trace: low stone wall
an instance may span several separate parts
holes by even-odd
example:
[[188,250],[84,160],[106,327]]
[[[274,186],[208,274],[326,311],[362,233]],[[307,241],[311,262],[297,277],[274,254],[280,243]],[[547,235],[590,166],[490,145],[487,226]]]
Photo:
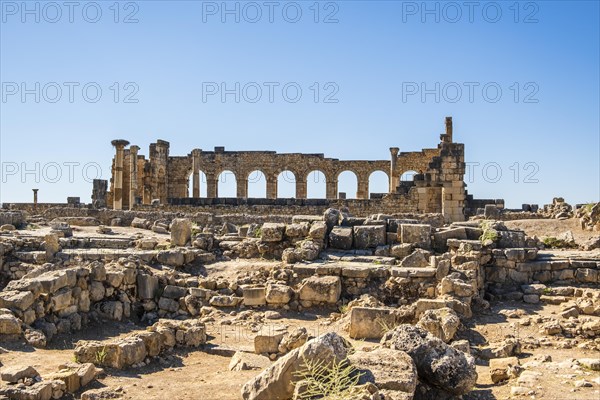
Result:
[[161,320],[142,332],[135,332],[124,337],[103,341],[78,341],[74,350],[75,359],[81,363],[91,363],[101,366],[123,369],[129,367],[139,367],[145,365],[145,361],[158,356],[176,346],[197,347],[206,342],[206,332],[205,325],[198,320],[188,320],[184,321],[172,320]]

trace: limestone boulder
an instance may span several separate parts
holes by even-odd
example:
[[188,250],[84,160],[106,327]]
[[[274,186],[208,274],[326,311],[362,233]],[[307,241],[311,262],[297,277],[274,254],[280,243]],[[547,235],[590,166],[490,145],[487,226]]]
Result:
[[350,309],[350,314],[349,337],[356,339],[380,339],[387,329],[394,327],[395,323],[395,316],[391,309],[383,308],[376,308],[355,306]]
[[39,374],[36,369],[31,366],[15,365],[17,366],[4,366],[0,373],[0,377],[3,381],[11,383],[17,383],[19,380],[27,378],[34,378],[40,375]]
[[360,379],[360,383],[369,382],[373,383],[380,389],[405,393],[410,396],[414,395],[418,380],[416,368],[415,364],[412,359],[407,353],[387,348],[377,348],[371,351],[357,351],[350,355],[348,358],[351,363],[362,375]]
[[461,395],[470,391],[474,386],[477,380],[477,375],[474,358],[448,345],[425,330],[416,326],[404,324],[386,333],[381,342],[385,347],[406,352],[415,363],[419,378],[430,384],[454,395]]
[[136,280],[137,278],[137,288],[138,296],[142,299],[153,299],[157,296],[158,290],[159,282],[157,277],[147,274],[138,274]]
[[269,358],[264,356],[241,351],[237,351],[231,359],[229,365],[228,369],[231,371],[237,371],[257,369],[262,369],[267,368],[270,364]]
[[340,211],[336,209],[330,208],[324,212],[323,217],[323,221],[324,221],[326,225],[328,230],[331,230],[332,228],[340,223],[341,215]]
[[170,250],[164,250],[159,252],[156,257],[157,261],[162,264],[175,267],[179,267],[184,265],[185,261],[185,256],[183,252],[177,249],[172,249]]
[[327,226],[325,222],[321,221],[316,221],[311,224],[308,235],[313,239],[316,240],[323,241],[326,236],[327,232]]
[[431,253],[424,250],[418,249],[402,259],[399,264],[401,267],[410,268],[421,268],[428,267],[430,264],[429,258]]
[[354,247],[358,249],[364,249],[375,248],[386,244],[386,225],[362,225],[353,227],[354,239]]
[[289,303],[292,298],[293,294],[293,290],[289,286],[281,284],[268,284],[266,290],[265,299],[268,304],[279,304],[281,305]]
[[131,226],[135,228],[146,229],[150,229],[150,228],[152,224],[149,220],[137,217],[136,217],[131,221]]
[[192,230],[192,223],[189,219],[183,218],[174,218],[170,225],[171,240],[171,244],[175,246],[185,246],[189,242],[190,242]]
[[402,259],[412,253],[413,247],[413,245],[408,243],[404,243],[404,244],[393,245],[390,249],[390,255],[397,258]]
[[408,243],[413,244],[417,247],[425,249],[429,249],[431,246],[431,225],[425,224],[400,224],[400,239],[401,243]]
[[489,364],[490,370],[490,377],[494,383],[498,383],[502,381],[507,380],[512,377],[517,377],[520,370],[520,366],[518,358],[514,357],[509,357],[505,358],[491,359]]
[[448,343],[453,339],[460,325],[460,320],[456,313],[453,309],[446,307],[438,309],[433,309],[425,311],[416,325],[429,332],[434,336],[442,340],[443,342]]
[[331,248],[343,250],[348,250],[352,248],[353,240],[353,229],[350,227],[334,226],[329,234],[329,245]]
[[8,308],[8,309],[25,311],[32,305],[34,301],[34,297],[32,293],[28,291],[2,291],[0,294],[0,308]]
[[261,230],[261,242],[279,242],[283,240],[284,233],[285,229],[285,224],[281,223],[263,223]]
[[299,297],[301,301],[304,301],[320,303],[322,302],[327,303],[335,303],[338,301],[341,294],[341,281],[339,276],[312,276],[311,277],[304,279],[299,289]]
[[21,325],[21,321],[17,318],[11,313],[7,309],[5,313],[0,313],[0,335],[20,335],[22,331]]
[[297,375],[306,369],[306,363],[323,362],[326,366],[334,362],[340,362],[348,357],[349,345],[340,335],[330,332],[309,341],[281,358],[254,378],[249,381],[242,387],[241,393],[243,400],[260,400],[291,399],[294,394],[294,384],[301,378]]
[[82,341],[77,342],[74,351],[75,356],[78,361],[82,363],[93,363],[97,365],[121,369],[142,362],[146,358],[147,354],[146,348],[143,340],[138,337],[129,337],[110,342]]
[[298,223],[294,223],[290,224],[285,227],[285,237],[293,239],[299,239],[304,238],[308,235],[310,227],[309,223],[303,222]]

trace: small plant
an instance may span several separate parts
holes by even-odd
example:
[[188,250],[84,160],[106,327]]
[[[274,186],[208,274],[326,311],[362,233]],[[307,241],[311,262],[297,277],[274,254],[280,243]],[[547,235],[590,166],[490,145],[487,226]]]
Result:
[[261,227],[257,227],[254,231],[253,233],[253,237],[258,238],[260,238],[262,234],[262,232]]
[[348,312],[349,310],[348,304],[343,304],[338,307],[340,313],[344,314]]
[[546,287],[546,288],[543,289],[543,294],[547,295],[551,295],[552,294],[552,290],[551,289]]
[[499,237],[498,232],[494,229],[489,228],[484,230],[483,234],[482,234],[479,239],[482,243],[488,240],[494,241],[497,241]]
[[80,363],[79,362],[78,358],[76,354],[73,354],[72,358],[72,362],[76,363]]
[[355,398],[355,391],[360,379],[362,375],[356,368],[349,363],[347,359],[339,361],[335,360],[328,362],[321,360],[314,361],[304,359],[304,368],[295,374],[303,386],[301,392],[297,398],[300,400],[324,399],[331,400],[347,400]]
[[396,327],[396,323],[391,323],[380,317],[376,317],[375,321],[380,327],[382,333],[384,334],[392,330]]
[[95,356],[96,365],[97,364],[103,365],[101,364],[103,364],[105,360],[107,355],[106,346],[105,346],[100,350],[96,351]]
[[193,237],[202,232],[202,230],[200,226],[196,223],[192,223],[192,237]]
[[566,240],[559,239],[555,237],[544,237],[542,241],[546,247],[551,248],[558,248],[556,249],[565,248],[572,248],[577,246],[573,244],[565,241]]

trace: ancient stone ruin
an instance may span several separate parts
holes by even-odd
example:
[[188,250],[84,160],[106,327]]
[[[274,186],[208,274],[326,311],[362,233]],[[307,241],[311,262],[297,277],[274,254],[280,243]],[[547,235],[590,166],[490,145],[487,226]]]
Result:
[[[527,203],[519,210],[506,209],[501,200],[476,200],[466,194],[464,182],[464,146],[453,142],[450,118],[438,148],[404,154],[393,148],[390,161],[342,161],[318,155],[193,150],[187,157],[170,157],[168,142],[152,143],[148,160],[125,141],[117,141],[111,182],[94,181],[91,205],[74,198],[66,204],[3,204],[0,219],[0,399],[132,399],[157,397],[260,400],[349,399],[556,398],[597,399],[600,385],[600,203],[570,205],[560,196],[541,208]],[[349,169],[359,177],[358,200],[338,199],[336,176]],[[327,199],[306,199],[306,175],[317,168],[327,177]],[[391,191],[380,198],[367,199],[369,173],[377,169],[389,173]],[[226,168],[238,176],[237,199],[218,199],[216,176]],[[248,199],[245,176],[259,168],[267,178],[267,199]],[[277,175],[290,169],[296,177],[296,199],[277,199]],[[208,198],[199,198],[199,171],[206,173]],[[419,172],[411,183],[398,180],[408,168]]]
[[[170,156],[168,141],[160,140],[150,145],[149,158],[139,154],[140,148],[124,140],[113,140],[116,152],[112,165],[111,190],[107,194],[95,188],[93,200],[115,209],[133,209],[138,204],[149,205],[156,200],[162,204],[181,205],[203,205],[218,204],[218,178],[223,171],[231,171],[236,178],[237,198],[252,204],[252,199],[248,199],[248,180],[252,172],[261,171],[266,179],[266,201],[255,202],[262,205],[277,205],[278,177],[283,171],[295,177],[295,199],[302,200],[307,198],[307,176],[314,171],[322,171],[326,180],[326,201],[312,203],[316,205],[346,205],[351,209],[356,206],[350,202],[338,201],[338,178],[341,173],[351,170],[357,178],[358,189],[355,197],[360,200],[367,200],[369,192],[369,177],[373,172],[381,171],[388,175],[390,191],[381,199],[370,199],[356,204],[380,203],[372,206],[399,212],[442,213],[447,221],[459,221],[464,219],[466,194],[463,178],[465,173],[463,144],[453,142],[452,118],[447,116],[445,133],[440,136],[438,147],[414,152],[400,152],[398,147],[390,147],[390,159],[374,161],[349,161],[327,158],[322,154],[280,154],[270,151],[227,151],[222,147],[216,147],[213,152],[194,148],[188,156]],[[200,198],[201,170],[206,176],[206,198]],[[407,171],[417,171],[413,181],[401,181],[400,177]],[[190,176],[192,176],[192,189],[190,193]],[[305,201],[297,204],[312,204]]]

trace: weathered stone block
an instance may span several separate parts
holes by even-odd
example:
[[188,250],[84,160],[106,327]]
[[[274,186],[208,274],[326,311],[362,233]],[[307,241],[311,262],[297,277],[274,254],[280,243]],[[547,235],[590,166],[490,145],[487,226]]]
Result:
[[353,229],[350,227],[334,226],[329,235],[329,246],[335,249],[348,250],[352,248],[353,240]]
[[269,284],[266,289],[265,299],[267,303],[272,304],[287,304],[291,299],[293,294],[293,290],[289,286],[280,284]]
[[137,279],[137,286],[138,296],[142,299],[151,299],[155,298],[158,292],[158,278],[154,276],[146,274],[138,274]]
[[354,240],[354,247],[358,249],[362,249],[375,248],[378,246],[385,245],[386,239],[386,225],[363,225],[361,226],[353,226]]
[[315,302],[336,303],[341,295],[341,279],[337,276],[313,276],[304,280],[299,290],[299,296],[300,300],[305,301]]
[[260,306],[266,304],[266,287],[243,287],[243,304],[247,306]]
[[277,242],[282,241],[285,229],[285,224],[279,223],[263,223],[261,230],[261,242]]
[[171,236],[171,244],[177,246],[184,246],[190,241],[191,237],[192,228],[192,224],[190,220],[185,218],[177,218],[172,221],[170,226]]
[[425,249],[429,249],[431,246],[431,225],[425,224],[401,224],[400,227],[400,241],[403,243],[408,243],[413,244],[417,247]]
[[381,338],[387,329],[392,328],[395,324],[395,315],[393,314],[393,310],[384,308],[376,308],[358,307],[354,306],[350,312],[350,316],[349,337],[356,339],[377,339]]

